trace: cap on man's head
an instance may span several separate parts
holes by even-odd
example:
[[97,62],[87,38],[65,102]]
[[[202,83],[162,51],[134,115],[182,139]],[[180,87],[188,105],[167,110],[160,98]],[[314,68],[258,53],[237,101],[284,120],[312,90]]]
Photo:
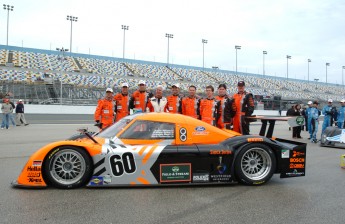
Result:
[[309,102],[306,104],[310,105],[314,103],[312,101],[307,101]]
[[344,103],[345,103],[345,99],[343,99],[339,102]]
[[180,85],[177,83],[176,83],[171,86],[174,87],[180,88]]
[[329,99],[328,102],[331,103],[334,101],[331,99]]
[[238,84],[238,86],[242,86],[240,87],[245,86],[245,82],[243,81],[239,81]]
[[141,84],[146,85],[146,82],[144,80],[140,80],[138,84],[139,85],[143,85]]
[[107,87],[106,92],[110,92],[113,93],[113,89],[112,88],[108,88]]
[[19,102],[22,102],[24,100],[20,99],[19,98]]
[[128,83],[124,83],[123,82],[122,87],[127,87],[128,88],[129,87]]

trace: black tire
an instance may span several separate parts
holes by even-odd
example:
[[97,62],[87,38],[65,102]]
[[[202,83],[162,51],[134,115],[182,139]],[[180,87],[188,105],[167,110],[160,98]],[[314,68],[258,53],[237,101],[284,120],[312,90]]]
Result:
[[275,155],[271,148],[263,144],[257,143],[252,143],[254,144],[249,144],[243,147],[240,151],[235,160],[235,174],[238,180],[241,184],[250,185],[261,185],[265,183],[270,180],[274,173],[276,168],[276,160]]
[[91,178],[93,169],[93,163],[91,158],[89,154],[84,150],[80,148],[71,146],[63,146],[54,149],[50,151],[46,157],[43,165],[44,169],[44,176],[48,184],[54,187],[64,189],[71,189],[81,187],[86,185]]

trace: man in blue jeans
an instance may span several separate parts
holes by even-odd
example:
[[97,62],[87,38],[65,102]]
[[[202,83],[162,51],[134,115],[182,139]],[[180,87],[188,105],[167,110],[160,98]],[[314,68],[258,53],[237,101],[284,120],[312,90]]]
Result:
[[310,111],[310,115],[312,120],[311,121],[311,131],[310,138],[312,143],[317,143],[316,134],[317,134],[319,121],[318,120],[320,113],[319,109],[316,107],[318,107],[318,103],[319,102],[315,101],[313,102],[313,106]]
[[322,127],[322,130],[321,135],[327,127],[331,126],[331,119],[333,115],[332,106],[333,99],[329,99],[328,102],[328,104],[324,106],[322,110],[322,114],[324,115],[324,119]]
[[341,107],[339,109],[337,116],[337,124],[338,128],[343,129],[344,129],[344,125],[345,111],[345,99],[343,99],[340,101]]
[[3,101],[3,103],[1,107],[1,110],[3,114],[2,118],[3,120],[2,119],[1,129],[4,129],[6,127],[7,130],[9,128],[9,124],[10,114],[11,113],[13,109],[12,110],[12,106],[9,102],[9,99],[5,98]]
[[[306,104],[308,105],[308,109],[307,107],[305,114],[306,112],[307,124],[307,129],[310,135],[311,136],[312,134],[311,125],[312,117],[310,111],[311,113],[311,108],[313,107],[313,103],[314,102],[310,101]],[[310,137],[307,139],[311,139],[312,138]]]

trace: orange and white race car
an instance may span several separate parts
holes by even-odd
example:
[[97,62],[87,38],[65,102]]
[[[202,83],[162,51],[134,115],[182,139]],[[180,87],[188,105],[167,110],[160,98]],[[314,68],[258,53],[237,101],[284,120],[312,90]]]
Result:
[[256,135],[249,135],[243,136],[236,132],[220,129],[196,119],[182,115],[165,113],[143,113],[127,116],[108,128],[92,136],[86,132],[68,140],[55,142],[44,146],[32,155],[24,167],[17,180],[12,182],[13,187],[22,187],[37,188],[51,186],[59,188],[98,187],[175,185],[226,184],[236,182],[248,185],[261,185],[269,181],[273,174],[279,173],[281,178],[300,176],[305,176],[306,144],[298,142]]

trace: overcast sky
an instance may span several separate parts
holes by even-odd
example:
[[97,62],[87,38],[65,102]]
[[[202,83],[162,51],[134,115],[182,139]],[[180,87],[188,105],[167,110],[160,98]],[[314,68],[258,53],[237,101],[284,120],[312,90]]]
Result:
[[[202,39],[209,40],[205,47],[205,67],[217,66],[221,69],[235,70],[236,62],[235,44],[243,47],[238,52],[238,71],[263,74],[263,50],[268,52],[265,58],[266,75],[287,77],[287,55],[292,56],[288,62],[289,78],[308,79],[308,59],[311,59],[310,68],[310,80],[317,78],[324,82],[326,81],[326,62],[331,63],[327,70],[328,82],[342,84],[342,68],[345,64],[345,0],[339,0],[215,0],[211,1],[201,0],[176,0],[172,1],[160,0],[108,0],[102,1],[80,0],[2,0],[1,4],[9,4],[14,6],[14,11],[10,12],[9,45],[46,49],[61,47],[70,48],[70,21],[65,20],[67,15],[77,16],[79,21],[73,24],[73,52],[88,54],[90,49],[91,54],[118,57],[122,58],[123,40],[123,31],[120,25],[128,25],[129,29],[126,33],[126,58],[162,62],[167,62],[167,42],[166,33],[174,34],[174,38],[170,40],[170,63],[202,67]],[[0,10],[0,43],[6,45],[7,10]]]

